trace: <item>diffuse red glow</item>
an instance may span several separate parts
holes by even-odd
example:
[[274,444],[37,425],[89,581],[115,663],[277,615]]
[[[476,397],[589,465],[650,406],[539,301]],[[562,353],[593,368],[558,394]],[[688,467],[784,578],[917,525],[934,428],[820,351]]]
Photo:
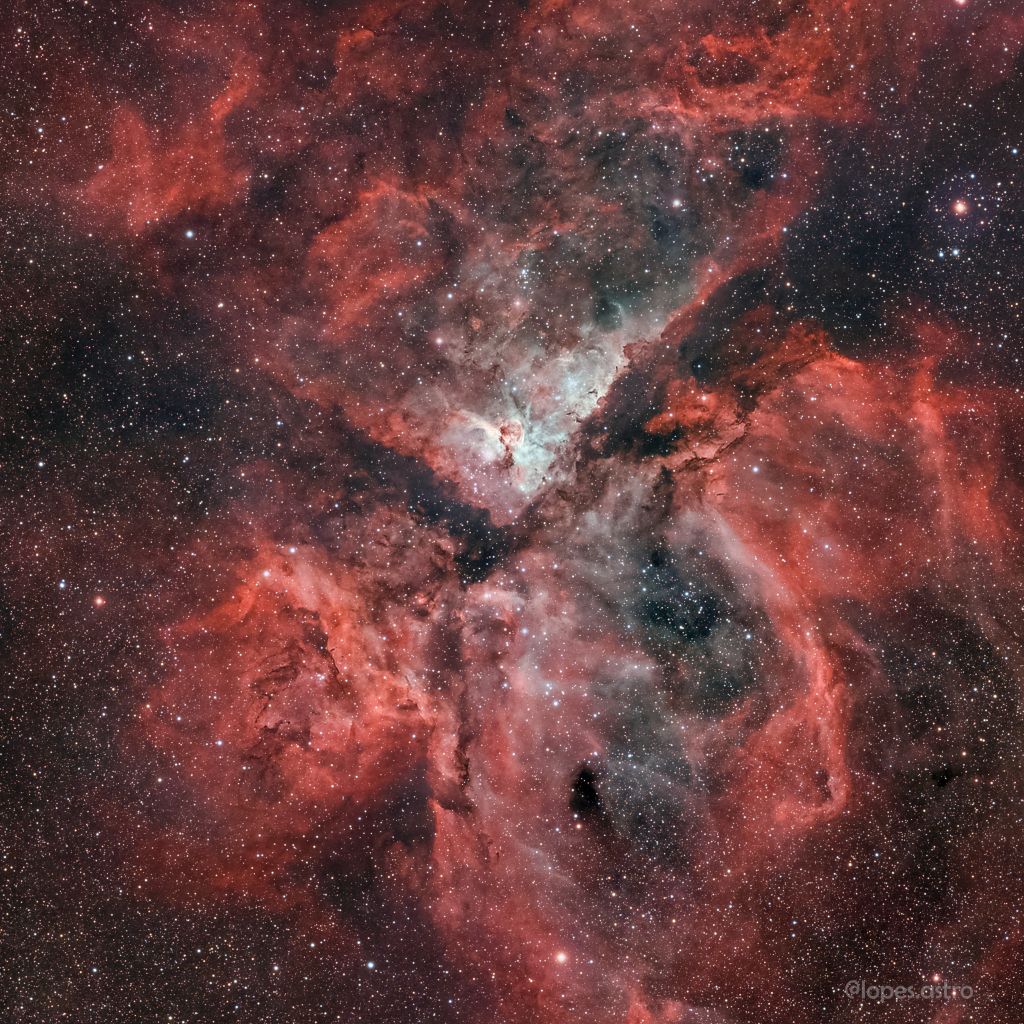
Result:
[[[943,13],[851,3],[723,4],[560,2],[494,4],[377,2],[365,4],[214,4],[196,17],[147,10],[132,31],[153,77],[170,67],[182,94],[128,93],[68,67],[69,89],[94,98],[102,156],[82,145],[78,178],[41,156],[42,176],[87,237],[97,236],[182,310],[228,381],[222,394],[180,402],[183,435],[205,401],[237,439],[208,492],[173,490],[176,549],[137,560],[184,573],[198,596],[165,613],[159,663],[124,742],[124,763],[141,766],[151,813],[131,854],[152,896],[170,906],[244,906],[321,927],[348,983],[337,1005],[356,1006],[372,939],[418,969],[416,954],[476,980],[481,1005],[451,1020],[656,1022],[821,1021],[835,971],[880,962],[883,939],[862,924],[867,908],[918,923],[899,932],[899,970],[916,969],[930,941],[1003,981],[1019,968],[1019,928],[1006,914],[929,917],[923,848],[942,843],[949,878],[1007,830],[1012,712],[1020,678],[1021,399],[1005,368],[969,371],[991,340],[913,293],[885,294],[866,261],[834,275],[858,293],[835,314],[816,275],[840,261],[815,221],[849,173],[830,145],[886,130],[887,104],[922,102],[921,56],[948,31]],[[920,190],[941,222],[970,223],[976,196],[936,172]],[[983,867],[956,891],[967,902],[997,873],[1011,902],[1022,894],[1018,876]],[[900,281],[940,273],[930,249]],[[91,597],[99,621],[115,613],[114,589]],[[991,808],[966,792],[969,777],[992,789]],[[1013,41],[1022,35],[1014,15],[992,14]],[[127,829],[128,811],[105,806],[112,829]],[[187,443],[214,445],[213,426]]]

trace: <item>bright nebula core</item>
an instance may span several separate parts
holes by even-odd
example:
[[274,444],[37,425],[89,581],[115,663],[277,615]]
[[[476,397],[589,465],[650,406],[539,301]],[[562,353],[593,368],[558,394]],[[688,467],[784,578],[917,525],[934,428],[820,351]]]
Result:
[[2,10],[0,509],[0,992],[9,1021],[441,1024],[793,1024],[1024,1021],[1024,5],[1013,0],[15,0]]

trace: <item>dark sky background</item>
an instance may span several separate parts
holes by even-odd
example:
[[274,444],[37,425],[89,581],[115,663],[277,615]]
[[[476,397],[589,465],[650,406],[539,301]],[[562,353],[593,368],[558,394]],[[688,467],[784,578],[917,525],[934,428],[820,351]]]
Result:
[[[820,1022],[1019,1022],[1024,1014],[1024,582],[1024,369],[1024,7],[1009,0],[726,0],[313,0],[236,2],[57,0],[3,6],[0,153],[0,1002],[9,1021],[528,1024],[816,1024]],[[969,987],[896,1002],[844,990],[864,985]]]

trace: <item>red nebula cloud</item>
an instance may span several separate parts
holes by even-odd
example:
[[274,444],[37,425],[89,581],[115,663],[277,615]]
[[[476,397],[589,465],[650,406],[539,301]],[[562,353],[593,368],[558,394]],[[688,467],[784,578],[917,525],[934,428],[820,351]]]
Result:
[[[96,59],[51,58],[73,99],[48,99],[41,130],[12,135],[13,190],[43,189],[63,226],[23,235],[4,301],[13,325],[11,380],[32,380],[17,411],[23,435],[66,454],[59,479],[32,453],[8,547],[20,602],[46,553],[89,614],[96,657],[80,655],[69,603],[55,632],[97,716],[122,703],[116,734],[97,724],[88,739],[115,766],[89,810],[122,845],[104,892],[213,924],[236,914],[271,980],[252,980],[251,1018],[728,1024],[834,1020],[850,1011],[841,985],[856,976],[899,983],[940,966],[1008,1005],[1020,975],[1017,777],[1020,761],[1022,406],[1015,352],[1018,273],[1001,248],[1015,229],[1009,137],[1023,24],[999,5],[977,29],[978,47],[953,74],[947,61],[970,14],[858,3],[356,2],[105,5],[97,15],[123,45],[115,57],[66,22],[55,28]],[[974,184],[935,126],[961,82],[995,128],[956,124],[979,161]],[[70,288],[38,284],[32,246],[46,244]],[[234,1014],[238,960],[216,977]],[[58,641],[33,639],[34,659],[49,666]],[[50,318],[25,327],[22,293]],[[90,127],[66,125],[72,106]]]
[[112,157],[97,172],[85,191],[84,199],[89,209],[99,210],[104,218],[122,219],[127,230],[134,232],[186,211],[202,214],[237,197],[247,184],[248,174],[240,168],[228,169],[223,125],[225,119],[250,90],[254,70],[241,60],[234,69],[227,89],[212,105],[204,123],[188,122],[175,144],[157,146],[150,140],[148,126],[137,114],[125,107],[118,111],[111,129]]

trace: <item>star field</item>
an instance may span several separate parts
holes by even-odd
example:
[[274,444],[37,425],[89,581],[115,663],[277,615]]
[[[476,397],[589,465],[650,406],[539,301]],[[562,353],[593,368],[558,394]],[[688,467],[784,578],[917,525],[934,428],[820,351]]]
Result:
[[709,4],[694,0],[20,0],[1,11],[0,231],[0,993],[10,1021],[527,1024],[837,1024],[860,1021],[1018,1023],[1024,998],[1024,585],[1024,323],[1024,16],[1013,0],[758,0]]

